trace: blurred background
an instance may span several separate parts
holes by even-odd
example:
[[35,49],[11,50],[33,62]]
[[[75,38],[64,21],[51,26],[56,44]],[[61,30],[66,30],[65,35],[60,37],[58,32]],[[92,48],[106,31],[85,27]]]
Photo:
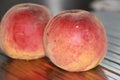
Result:
[[94,0],[0,0],[0,18],[2,18],[2,17],[7,10],[14,5],[19,3],[23,3],[30,2],[28,3],[32,2],[30,3],[35,3],[39,4],[44,5],[49,8],[54,15],[58,13],[60,11],[68,9],[80,9],[91,10],[90,6],[89,8],[90,3]]
[[28,3],[32,2],[30,3],[35,3],[39,4],[44,5],[49,8],[54,15],[63,10],[74,9],[82,9],[90,11],[120,11],[120,6],[119,8],[120,0],[0,0],[0,21],[3,15],[4,15],[6,11],[14,5],[20,3],[25,3],[30,2]]

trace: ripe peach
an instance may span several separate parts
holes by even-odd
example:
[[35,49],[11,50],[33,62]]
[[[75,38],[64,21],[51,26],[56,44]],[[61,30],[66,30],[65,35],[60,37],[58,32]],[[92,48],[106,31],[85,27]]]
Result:
[[43,45],[43,35],[44,29],[51,16],[51,15],[48,9],[45,7],[41,5],[32,3],[21,3],[23,4],[18,4],[14,6],[10,9],[7,12],[3,17],[1,21],[0,38],[1,39],[0,43],[2,47],[2,50],[9,56],[16,59],[24,59],[28,60],[35,59],[42,57],[45,55]]
[[104,27],[100,21],[96,16],[91,13],[87,11],[81,10],[67,10],[60,13],[51,19],[48,23],[45,29],[44,34],[44,42],[46,54],[54,64],[61,68],[65,70],[74,72],[81,71],[85,71],[93,68],[98,65],[105,55],[105,54],[107,50],[107,40],[106,33]]

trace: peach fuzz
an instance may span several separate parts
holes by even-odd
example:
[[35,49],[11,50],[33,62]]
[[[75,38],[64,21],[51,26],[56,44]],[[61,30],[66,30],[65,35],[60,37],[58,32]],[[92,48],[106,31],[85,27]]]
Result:
[[45,54],[43,46],[43,35],[44,29],[46,25],[51,17],[51,14],[49,10],[44,6],[38,4],[32,3],[20,3],[22,4],[18,4],[9,9],[3,17],[1,21],[0,32],[0,37],[1,41],[0,42],[2,50],[10,57],[16,59],[21,59],[30,60],[40,58],[44,56],[45,56]]
[[107,39],[105,29],[103,25],[100,21],[95,15],[90,12],[83,10],[67,10],[60,13],[51,19],[48,23],[45,29],[44,34],[44,43],[46,54],[54,64],[63,69],[69,71],[73,72],[86,71],[91,69],[97,66],[104,57],[106,53],[107,49]]

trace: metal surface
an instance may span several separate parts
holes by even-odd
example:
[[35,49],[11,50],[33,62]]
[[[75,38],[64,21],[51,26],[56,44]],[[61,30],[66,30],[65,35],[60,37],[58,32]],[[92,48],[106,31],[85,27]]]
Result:
[[107,54],[104,59],[100,65],[105,67],[107,69],[104,71],[109,80],[120,80],[120,13],[116,12],[96,12],[95,14],[101,19],[106,29],[108,40],[108,50]]

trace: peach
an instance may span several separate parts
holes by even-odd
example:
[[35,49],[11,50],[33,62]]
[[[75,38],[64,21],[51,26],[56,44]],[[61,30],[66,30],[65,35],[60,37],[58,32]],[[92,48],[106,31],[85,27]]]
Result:
[[30,60],[40,58],[44,56],[45,56],[45,54],[43,46],[43,35],[44,29],[47,23],[51,17],[51,14],[49,10],[44,6],[38,4],[30,3],[21,3],[23,4],[18,4],[9,9],[3,17],[1,21],[0,33],[0,37],[1,41],[0,42],[2,49],[9,57],[17,59],[21,59]]
[[69,71],[73,72],[84,71],[91,69],[97,66],[104,57],[106,53],[107,49],[107,39],[105,29],[103,25],[100,21],[95,15],[90,12],[83,10],[67,10],[60,13],[51,19],[48,23],[45,29],[44,34],[44,43],[46,54],[54,64],[63,69]]

